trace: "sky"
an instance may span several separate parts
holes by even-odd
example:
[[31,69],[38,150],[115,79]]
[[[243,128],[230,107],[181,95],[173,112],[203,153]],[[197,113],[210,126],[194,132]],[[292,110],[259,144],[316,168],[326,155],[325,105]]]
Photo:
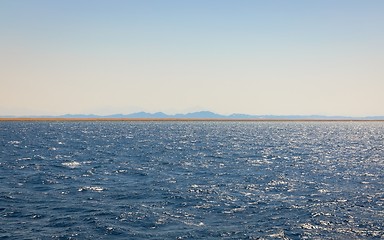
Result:
[[319,1],[297,0],[182,0],[81,0],[52,1],[48,0],[1,0],[0,5],[0,116],[11,115],[19,116],[32,115],[92,114],[106,115],[117,113],[125,114],[139,111],[156,112],[161,111],[170,114],[207,110],[222,114],[241,113],[249,114],[298,115],[318,114],[323,115],[365,116],[384,115],[384,0],[323,0]]

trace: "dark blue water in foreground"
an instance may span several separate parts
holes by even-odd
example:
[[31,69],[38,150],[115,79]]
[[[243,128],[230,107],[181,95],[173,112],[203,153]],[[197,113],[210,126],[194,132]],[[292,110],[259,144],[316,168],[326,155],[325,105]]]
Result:
[[251,123],[229,122],[0,122],[0,239],[222,239],[384,239],[384,122],[375,122],[255,122]]

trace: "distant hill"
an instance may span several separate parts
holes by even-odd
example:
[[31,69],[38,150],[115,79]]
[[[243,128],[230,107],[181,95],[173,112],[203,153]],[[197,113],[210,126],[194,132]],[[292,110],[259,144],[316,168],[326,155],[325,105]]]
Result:
[[384,116],[357,117],[339,116],[310,115],[259,115],[239,114],[223,115],[208,111],[198,111],[200,112],[195,112],[183,114],[179,114],[169,115],[161,112],[153,113],[141,112],[124,115],[120,114],[106,116],[104,117],[117,118],[165,118],[188,119],[286,119],[290,120],[307,119],[332,120],[330,119],[343,120],[384,120]]
[[[99,115],[89,114],[68,114],[57,116],[21,116],[28,118],[69,118],[67,119],[76,118],[117,118],[146,119],[165,119],[169,118],[174,119],[273,119],[280,120],[278,119],[297,120],[301,119],[314,120],[384,120],[384,116],[353,117],[343,116],[335,116],[313,115],[252,115],[236,113],[229,115],[223,115],[208,111],[200,111],[196,112],[182,114],[166,114],[162,112],[151,113],[145,112],[140,112],[128,114]],[[1,118],[11,118],[16,116],[1,116]]]

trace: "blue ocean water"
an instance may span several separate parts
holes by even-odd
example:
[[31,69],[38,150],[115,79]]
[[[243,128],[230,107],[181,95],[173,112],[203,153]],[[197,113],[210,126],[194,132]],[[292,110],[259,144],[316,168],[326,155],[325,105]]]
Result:
[[0,239],[384,239],[384,122],[0,122]]

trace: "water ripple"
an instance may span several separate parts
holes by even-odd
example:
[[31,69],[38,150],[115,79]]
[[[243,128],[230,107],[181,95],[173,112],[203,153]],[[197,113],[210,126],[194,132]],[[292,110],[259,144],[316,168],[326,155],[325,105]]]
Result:
[[384,124],[379,122],[350,122],[325,123],[293,122],[289,123],[193,122],[0,122],[0,182],[0,238],[13,239],[207,239],[361,239],[384,238],[383,224],[384,210]]

